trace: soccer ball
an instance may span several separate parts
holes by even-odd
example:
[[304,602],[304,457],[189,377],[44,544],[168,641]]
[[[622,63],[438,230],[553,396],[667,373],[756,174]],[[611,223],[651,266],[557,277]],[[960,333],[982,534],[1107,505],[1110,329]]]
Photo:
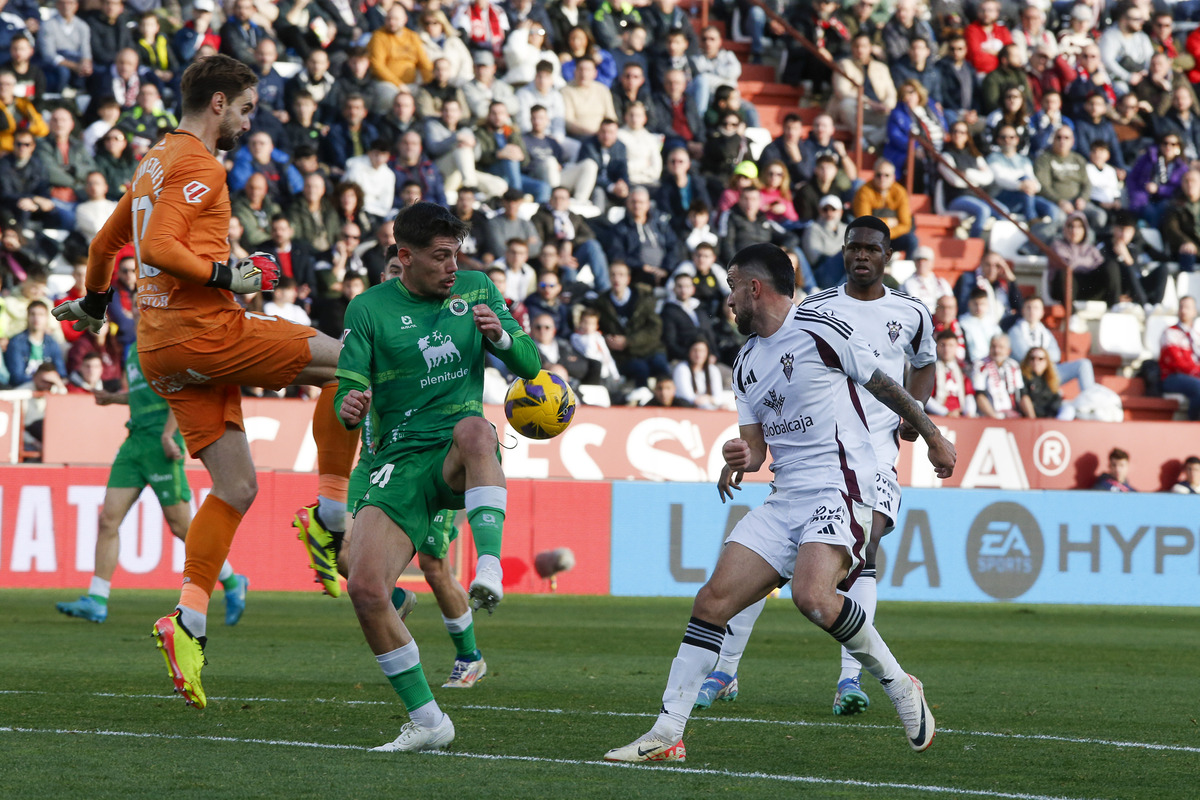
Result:
[[505,411],[508,421],[517,432],[529,438],[542,440],[552,438],[563,432],[571,422],[576,409],[576,397],[567,382],[555,375],[543,370],[535,378],[528,380],[518,378],[508,389],[505,399]]

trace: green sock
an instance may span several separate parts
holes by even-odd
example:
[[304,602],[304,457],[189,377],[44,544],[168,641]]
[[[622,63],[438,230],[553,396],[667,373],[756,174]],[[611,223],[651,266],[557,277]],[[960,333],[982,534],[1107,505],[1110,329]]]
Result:
[[405,601],[407,593],[405,589],[397,586],[392,590],[391,597],[391,601],[394,608],[398,610],[402,607]]
[[239,585],[239,579],[236,573],[225,580],[221,581],[224,591],[232,591],[237,589]]
[[[94,594],[89,594],[88,596],[99,605],[106,606],[108,598],[100,595]],[[473,636],[472,639],[473,642]]]
[[448,631],[456,649],[456,657],[460,659],[473,660],[477,660],[477,648],[473,625],[473,623],[464,630],[458,632],[452,631]]
[[477,555],[491,555],[499,559],[501,550],[505,512],[497,508],[486,506],[479,506],[469,512],[468,517],[475,544]]
[[410,714],[415,710],[433,701],[434,699],[420,663],[393,676],[388,676],[389,681]]

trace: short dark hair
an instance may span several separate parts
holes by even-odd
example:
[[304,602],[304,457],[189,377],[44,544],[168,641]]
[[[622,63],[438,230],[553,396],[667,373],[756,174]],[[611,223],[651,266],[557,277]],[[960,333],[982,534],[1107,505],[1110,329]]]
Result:
[[535,73],[554,73],[554,64],[548,60],[540,60],[535,67]]
[[470,233],[470,225],[457,218],[449,209],[432,202],[420,201],[399,211],[393,223],[393,234],[397,244],[402,247],[417,249],[428,247],[437,237],[446,237],[461,241]]
[[858,228],[867,228],[881,233],[884,237],[886,246],[890,249],[891,245],[891,231],[887,224],[881,219],[872,215],[862,215],[851,221],[847,226],[845,235],[847,242],[851,230]]
[[988,291],[982,288],[976,288],[969,293],[968,297],[968,301],[984,298],[988,298]]
[[957,335],[951,328],[946,328],[935,335],[935,341],[939,342],[949,340],[957,342]]
[[1113,461],[1130,460],[1129,453],[1122,449],[1114,447],[1108,454],[1108,460]]
[[729,264],[730,269],[736,267],[742,271],[755,272],[768,278],[772,289],[777,293],[790,298],[794,296],[796,275],[794,267],[786,252],[780,247],[771,243],[758,243],[746,247],[737,252]]
[[274,223],[280,221],[285,221],[290,223],[289,217],[281,212],[274,215],[270,218],[270,223]]
[[[93,360],[102,360],[101,353],[94,351],[86,353],[82,358],[82,361],[85,362]],[[151,16],[155,16],[152,13]]]
[[826,153],[817,157],[816,164],[825,163],[830,163],[836,167],[840,167],[839,158],[832,154]]
[[183,112],[187,114],[202,111],[209,103],[213,95],[220,91],[230,104],[241,93],[258,84],[258,78],[249,66],[225,54],[215,54],[195,60],[183,73],[180,88]]
[[292,289],[298,287],[298,283],[294,277],[282,276],[277,280],[275,287],[276,290],[283,289]]
[[385,251],[385,262],[390,261],[397,257],[399,248],[397,244],[393,243],[388,246]]
[[1184,466],[1200,465],[1200,457],[1194,456],[1190,456],[1184,461]]
[[29,302],[27,306],[27,310],[38,306],[49,313],[49,305],[44,300],[36,299]]
[[506,248],[516,245],[520,245],[529,250],[529,244],[527,239],[520,237],[510,237],[505,243]]

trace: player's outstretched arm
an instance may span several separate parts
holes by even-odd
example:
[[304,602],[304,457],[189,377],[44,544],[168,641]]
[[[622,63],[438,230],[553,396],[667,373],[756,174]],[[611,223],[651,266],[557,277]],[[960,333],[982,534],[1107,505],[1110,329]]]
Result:
[[952,475],[956,459],[956,453],[953,444],[948,441],[925,413],[918,402],[902,387],[877,368],[864,387],[883,404],[900,415],[902,419],[909,423],[927,443],[929,459],[935,467],[935,474],[940,478],[946,478]]

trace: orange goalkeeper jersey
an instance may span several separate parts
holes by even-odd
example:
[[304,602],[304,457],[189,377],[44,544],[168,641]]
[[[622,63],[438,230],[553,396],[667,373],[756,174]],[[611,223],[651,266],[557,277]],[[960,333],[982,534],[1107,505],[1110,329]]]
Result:
[[123,245],[133,242],[139,269],[137,299],[140,316],[138,327],[138,349],[144,353],[183,341],[225,323],[230,313],[242,313],[231,292],[204,286],[211,276],[213,262],[225,262],[230,258],[229,223],[231,209],[225,169],[196,136],[179,130],[168,134],[149,150],[140,163],[130,188],[90,246],[86,287],[92,291],[106,291],[111,281],[114,257]]

